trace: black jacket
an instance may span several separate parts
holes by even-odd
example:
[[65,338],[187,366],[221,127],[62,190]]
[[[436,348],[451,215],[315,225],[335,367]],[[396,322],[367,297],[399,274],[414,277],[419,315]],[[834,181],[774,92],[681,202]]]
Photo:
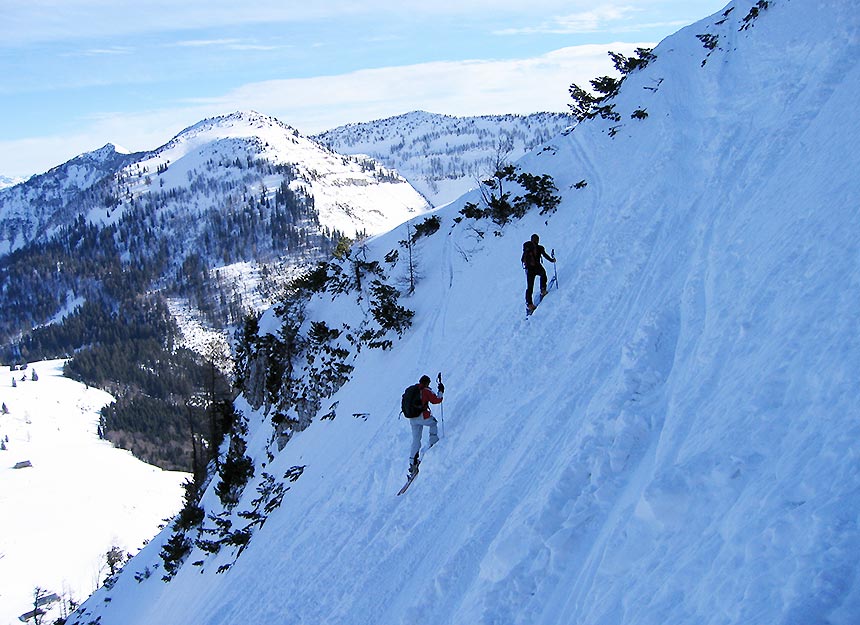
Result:
[[521,260],[524,267],[528,270],[533,270],[542,266],[542,257],[552,262],[554,259],[547,254],[544,247],[539,244],[536,245],[530,241],[527,241],[524,245],[523,254]]

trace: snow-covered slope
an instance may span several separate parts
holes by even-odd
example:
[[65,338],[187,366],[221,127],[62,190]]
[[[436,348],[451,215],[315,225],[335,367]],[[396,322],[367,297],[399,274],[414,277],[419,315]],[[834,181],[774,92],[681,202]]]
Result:
[[477,186],[478,182],[491,176],[500,164],[512,162],[573,124],[575,120],[571,115],[562,113],[537,113],[529,115],[502,115],[471,117],[458,117],[416,111],[373,122],[350,124],[324,132],[314,138],[341,154],[366,154],[399,172],[435,206],[446,204]]
[[[251,112],[242,112],[202,121],[184,131],[170,142],[138,162],[134,170],[156,171],[160,165],[168,168],[159,178],[159,185],[166,190],[184,188],[192,180],[205,173],[208,164],[248,159],[248,146],[253,147],[258,158],[276,165],[295,167],[293,187],[306,186],[313,196],[321,224],[351,236],[358,232],[378,233],[387,230],[426,208],[426,204],[402,177],[370,160],[332,153],[275,118]],[[264,195],[269,191],[273,193],[284,178],[280,171],[261,178],[257,190]],[[146,191],[145,183],[131,184],[132,194]],[[209,208],[200,202],[200,210]],[[146,178],[140,173],[138,181]]]
[[[240,112],[203,121],[183,131],[165,145],[151,152],[123,156],[110,147],[78,158],[0,194],[0,257],[33,241],[23,254],[0,266],[5,280],[15,284],[0,294],[1,304],[35,317],[4,319],[0,334],[16,338],[56,316],[68,299],[94,301],[106,296],[98,290],[112,279],[98,274],[110,261],[119,270],[131,266],[146,276],[144,289],[169,290],[186,298],[214,324],[228,324],[242,317],[247,309],[275,301],[254,288],[259,281],[227,282],[216,277],[235,275],[235,267],[247,263],[258,263],[261,272],[285,274],[329,254],[340,238],[377,234],[429,209],[429,204],[403,177],[370,158],[336,154],[274,118],[251,112]],[[95,258],[108,259],[94,266],[84,261]],[[142,293],[121,293],[134,299]]]
[[[321,409],[334,419],[318,419],[279,451],[272,446],[270,416],[239,402],[249,421],[247,451],[257,469],[236,506],[221,517],[243,528],[249,518],[238,515],[272,499],[267,475],[283,487],[282,498],[242,547],[225,545],[214,555],[195,547],[169,583],[154,575],[139,584],[133,574],[158,567],[167,531],[130,563],[112,591],[98,591],[69,623],[135,624],[320,623],[357,625],[415,623],[449,624],[708,625],[746,623],[855,625],[860,614],[860,473],[858,409],[860,357],[860,234],[857,223],[860,70],[856,64],[860,15],[842,0],[738,2],[662,42],[651,65],[628,76],[614,102],[620,121],[593,119],[519,162],[524,170],[552,175],[564,198],[554,215],[531,214],[494,234],[494,224],[454,219],[467,197],[438,212],[443,227],[416,245],[421,280],[413,297],[400,301],[415,311],[414,324],[390,350],[352,353],[353,377]],[[443,439],[425,454],[419,477],[404,497],[396,497],[407,466],[408,426],[397,418],[400,392],[422,374],[441,370],[446,380]],[[524,319],[520,245],[534,231],[556,252],[560,290],[550,293],[531,318]],[[326,293],[310,303],[306,313],[336,329],[356,322],[368,297],[366,280],[363,300]],[[404,272],[404,262],[381,263],[404,235],[401,230],[374,239],[353,259],[379,260],[389,280]],[[201,500],[208,513],[223,512],[211,488]],[[274,310],[261,320],[261,333],[278,331]]]
[[[83,154],[42,174],[32,177],[27,181],[0,192],[0,255],[8,253],[43,235],[47,228],[72,221],[77,214],[77,205],[89,201],[86,197],[86,191],[127,164],[133,161],[135,156],[108,144],[97,150]],[[102,202],[104,198],[99,196],[98,201]]]
[[[225,205],[239,207],[249,193],[262,199],[272,196],[285,179],[293,189],[303,188],[313,196],[322,225],[351,235],[361,231],[378,234],[427,207],[425,202],[403,178],[369,159],[334,154],[275,118],[252,112],[238,112],[198,122],[155,151],[133,155],[117,152],[113,145],[85,154],[0,194],[0,224],[3,228],[0,253],[6,252],[72,223],[81,215],[96,224],[116,223],[134,204],[150,197],[162,211],[177,202],[178,192],[187,214],[180,216],[187,222]],[[271,172],[254,171],[253,161],[270,164]]]
[[[0,505],[0,624],[19,623],[18,616],[33,610],[34,588],[60,596],[67,604],[70,598],[80,603],[105,579],[108,570],[104,556],[113,546],[133,554],[157,532],[162,520],[176,513],[181,506],[182,484],[187,474],[161,471],[136,459],[97,437],[100,408],[112,400],[111,395],[62,377],[63,361],[47,361],[32,364],[24,371],[0,367],[0,398],[7,412],[0,417]],[[46,606],[50,623],[62,615],[62,601]],[[15,469],[17,463],[32,465]]]

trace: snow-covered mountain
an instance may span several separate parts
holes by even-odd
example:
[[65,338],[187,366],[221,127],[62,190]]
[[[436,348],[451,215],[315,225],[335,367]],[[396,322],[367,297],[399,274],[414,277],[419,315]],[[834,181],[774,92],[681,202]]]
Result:
[[[173,308],[183,308],[215,325],[234,322],[247,309],[258,310],[271,304],[280,287],[270,284],[273,274],[288,280],[296,268],[327,254],[341,233],[349,236],[380,233],[430,208],[428,203],[451,200],[490,175],[499,162],[514,159],[570,124],[571,115],[543,113],[534,115],[463,118],[418,113],[340,128],[310,139],[279,120],[253,112],[240,112],[198,122],[155,151],[132,154],[109,144],[0,193],[0,257],[30,244],[26,255],[45,259],[19,262],[36,267],[37,273],[14,266],[0,269],[14,284],[2,305],[25,312],[20,320],[0,326],[0,336],[18,337],[78,303],[102,297],[92,289],[103,278],[75,269],[76,262],[59,261],[67,270],[44,281],[42,264],[56,265],[58,250],[42,248],[53,238],[55,248],[78,249],[76,257],[109,254],[154,275],[158,287],[180,291]],[[194,276],[205,273],[205,285],[188,284],[188,268]],[[110,250],[79,249],[95,239],[102,248],[110,241]],[[95,236],[96,231],[112,232],[113,238]],[[395,168],[407,170],[411,186]]]
[[[248,111],[202,121],[182,132],[164,146],[147,153],[120,154],[111,146],[82,156],[0,194],[0,253],[19,249],[23,252],[0,268],[8,287],[2,294],[3,306],[20,314],[5,320],[0,335],[13,338],[55,317],[71,303],[104,299],[104,282],[127,266],[144,273],[144,287],[168,290],[207,312],[212,323],[226,324],[242,316],[246,309],[272,304],[271,294],[260,293],[261,276],[277,273],[289,276],[291,271],[328,254],[341,235],[376,234],[428,209],[428,203],[403,177],[369,158],[338,155],[273,118]],[[233,265],[256,264],[256,272],[235,283]],[[106,261],[86,264],[101,257]]]
[[97,435],[100,408],[113,400],[109,394],[63,377],[63,360],[33,363],[25,370],[11,371],[9,367],[0,367],[0,400],[4,406],[0,419],[0,568],[0,624],[19,623],[18,617],[33,610],[35,588],[41,588],[43,597],[58,596],[42,608],[48,612],[45,622],[54,622],[73,600],[80,604],[109,575],[105,555],[113,548],[132,554],[157,533],[163,519],[174,515],[181,506],[183,473],[166,472],[136,460],[129,452],[116,449]]
[[[436,212],[407,255],[401,229],[373,239],[307,281],[317,293],[296,317],[286,307],[268,311],[246,334],[244,395],[236,404],[246,416],[223,451],[223,467],[199,502],[208,518],[169,528],[129,563],[114,588],[99,590],[68,623],[144,624],[319,623],[358,625],[408,623],[705,625],[754,623],[854,625],[860,613],[860,466],[858,448],[860,234],[857,211],[860,72],[856,63],[860,15],[845,1],[737,0],[722,11],[664,40],[647,66],[630,72],[603,112],[522,159],[518,171],[551,176],[562,199],[554,212],[532,211],[504,227],[475,213],[482,199],[477,191]],[[407,465],[410,429],[398,416],[401,391],[421,376],[443,370],[446,388],[439,445],[425,451],[420,475],[405,496],[397,497]],[[559,285],[529,319],[524,316],[520,244],[534,232],[556,253]],[[300,391],[318,387],[325,380],[312,421],[280,450],[273,430],[307,417]],[[407,273],[419,277],[412,296],[381,302]],[[392,344],[374,350],[359,338],[364,333]]]
[[22,246],[28,242],[44,236],[46,230],[59,224],[70,224],[79,213],[76,207],[82,203],[92,202],[99,203],[104,201],[104,197],[88,198],[87,192],[128,164],[136,158],[123,150],[118,151],[114,144],[108,144],[98,150],[83,154],[42,174],[32,177],[27,181],[7,189],[0,194],[0,254],[5,254]]
[[[357,232],[379,233],[424,210],[427,206],[402,177],[371,160],[332,153],[289,126],[271,117],[251,112],[232,114],[201,122],[184,131],[170,142],[139,161],[133,172],[123,171],[123,175],[165,168],[158,185],[166,191],[184,189],[190,181],[210,180],[224,186],[224,175],[215,165],[228,166],[240,159],[240,168],[246,168],[249,154],[274,166],[275,172],[256,174],[256,184],[243,189],[245,193],[256,191],[265,199],[273,198],[279,186],[286,182],[293,190],[302,190],[310,196],[324,226],[353,237]],[[133,196],[146,193],[146,186],[139,181],[143,176],[139,173],[136,180],[123,186]],[[205,202],[195,199],[194,208],[203,212],[210,208]],[[289,179],[280,168],[291,169]],[[242,198],[238,194],[232,198],[238,205]]]
[[340,154],[365,154],[398,171],[435,206],[440,206],[455,199],[494,174],[499,165],[514,161],[573,124],[576,118],[566,113],[537,113],[529,115],[503,115],[468,117],[458,117],[415,111],[403,115],[367,123],[348,124],[322,133],[313,137]]
[[[322,225],[352,235],[360,231],[379,232],[424,209],[424,203],[400,176],[367,159],[336,155],[274,118],[251,112],[240,112],[203,121],[179,133],[172,141],[151,152],[134,154],[118,153],[112,144],[80,156],[0,195],[0,222],[3,226],[2,250],[15,250],[26,242],[41,239],[82,216],[96,224],[117,223],[128,210],[149,199],[163,213],[179,202],[172,195],[180,194],[185,213],[177,216],[193,225],[197,218],[226,204],[239,207],[249,194],[261,200],[272,199],[282,182],[313,197]],[[272,171],[260,171],[262,162]]]

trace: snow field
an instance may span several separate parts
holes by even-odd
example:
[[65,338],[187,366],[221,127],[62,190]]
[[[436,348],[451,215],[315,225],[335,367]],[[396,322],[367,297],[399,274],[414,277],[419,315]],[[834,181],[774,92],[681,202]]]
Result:
[[[0,451],[0,499],[3,511],[0,530],[0,624],[18,623],[17,616],[31,610],[35,586],[59,594],[68,593],[80,603],[103,581],[107,571],[104,556],[113,545],[134,554],[143,542],[155,535],[161,522],[179,511],[182,495],[180,485],[187,475],[163,471],[139,461],[96,437],[100,408],[113,400],[109,394],[62,377],[63,360],[33,363],[24,371],[10,371],[10,367],[0,367],[1,397],[10,413],[0,417],[0,436],[9,438],[6,451]],[[33,467],[14,469],[15,463],[29,461]],[[32,372],[37,372],[37,381],[32,381]],[[10,387],[14,375],[17,387]]]

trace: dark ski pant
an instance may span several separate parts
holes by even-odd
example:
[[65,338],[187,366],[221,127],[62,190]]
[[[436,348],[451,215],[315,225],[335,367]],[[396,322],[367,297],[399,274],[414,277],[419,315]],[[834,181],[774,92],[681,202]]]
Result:
[[434,416],[427,419],[422,416],[407,419],[411,427],[412,435],[412,442],[410,450],[410,462],[419,453],[421,446],[421,440],[424,426],[429,428],[429,445],[432,446],[439,440],[437,426],[437,421]]
[[533,307],[533,295],[535,277],[540,276],[540,286],[541,292],[546,291],[547,283],[547,274],[545,269],[541,264],[536,267],[526,269],[527,287],[525,295],[527,304]]

